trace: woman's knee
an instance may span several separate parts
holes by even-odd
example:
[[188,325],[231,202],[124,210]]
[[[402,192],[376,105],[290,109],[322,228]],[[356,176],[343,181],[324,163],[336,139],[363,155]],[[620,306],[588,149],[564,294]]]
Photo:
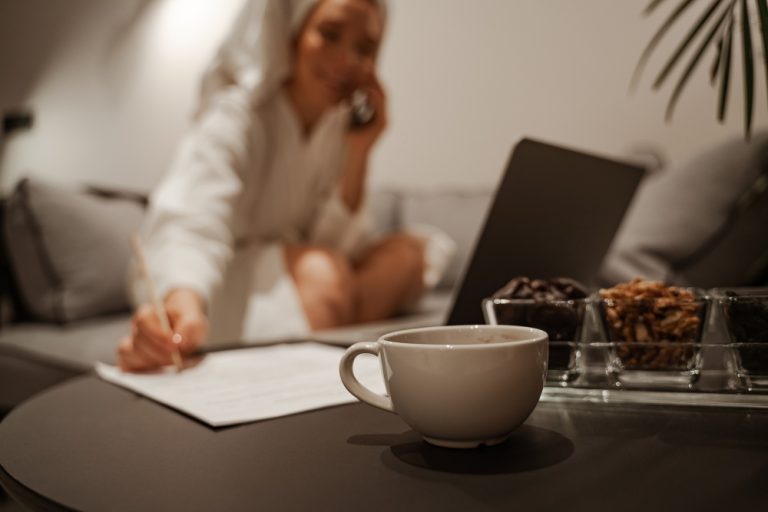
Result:
[[422,279],[425,265],[425,249],[424,242],[421,238],[405,233],[396,233],[382,241],[382,248],[392,254],[392,258],[397,262],[398,269],[411,279],[416,280]]
[[346,258],[338,252],[319,247],[294,247],[286,247],[286,261],[302,300],[305,311],[313,328],[326,328],[350,323],[353,319],[354,311],[354,281],[352,271]]
[[[422,241],[416,237],[405,234],[396,234],[383,239],[367,254],[358,270],[357,276],[359,292],[356,313],[359,322],[374,321],[386,318],[418,299],[423,290],[424,252]],[[376,293],[366,293],[366,290],[376,289]]]
[[302,281],[312,283],[335,289],[344,289],[350,286],[352,273],[348,261],[342,254],[327,248],[308,246],[299,247],[293,246],[285,249],[290,273]]

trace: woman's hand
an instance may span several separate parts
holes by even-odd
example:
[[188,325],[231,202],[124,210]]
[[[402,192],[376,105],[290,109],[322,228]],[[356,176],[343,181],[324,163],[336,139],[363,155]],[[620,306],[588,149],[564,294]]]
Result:
[[385,130],[387,123],[387,107],[386,94],[375,73],[370,73],[368,79],[359,85],[358,89],[366,94],[368,102],[373,108],[375,113],[373,119],[365,125],[354,127],[349,130],[347,138],[349,150],[362,156],[366,156],[381,134]]
[[164,332],[157,314],[151,305],[145,304],[138,308],[132,319],[132,332],[121,340],[118,347],[118,364],[122,370],[137,372],[150,371],[171,364],[173,351],[178,349],[182,355],[192,354],[205,342],[208,334],[208,320],[204,310],[203,299],[195,292],[188,289],[177,289],[167,294],[164,304],[173,333]]

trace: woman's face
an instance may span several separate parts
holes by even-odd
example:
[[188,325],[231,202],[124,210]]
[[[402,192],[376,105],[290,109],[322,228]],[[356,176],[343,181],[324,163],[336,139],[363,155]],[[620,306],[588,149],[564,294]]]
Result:
[[318,106],[327,107],[335,104],[347,97],[358,87],[372,77],[382,33],[382,15],[376,3],[369,0],[321,0],[309,16],[296,41],[292,80],[306,100]]

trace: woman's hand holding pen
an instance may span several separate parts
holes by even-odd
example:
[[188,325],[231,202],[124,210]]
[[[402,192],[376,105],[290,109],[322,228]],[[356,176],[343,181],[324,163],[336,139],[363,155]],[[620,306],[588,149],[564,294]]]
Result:
[[164,300],[164,305],[171,327],[172,333],[165,332],[155,309],[151,304],[145,304],[138,308],[132,319],[132,333],[121,340],[118,350],[118,364],[122,370],[139,372],[154,370],[171,364],[174,351],[178,350],[183,355],[193,354],[205,341],[208,333],[208,320],[204,310],[203,301],[197,293],[188,289],[177,289],[170,292]]

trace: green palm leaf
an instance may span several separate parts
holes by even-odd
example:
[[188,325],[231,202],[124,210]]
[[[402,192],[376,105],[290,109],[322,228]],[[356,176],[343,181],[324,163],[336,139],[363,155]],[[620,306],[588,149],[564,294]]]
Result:
[[648,15],[652,13],[664,0],[652,0],[648,6],[647,6],[643,12],[644,15]]
[[723,49],[723,38],[721,37],[717,45],[717,52],[711,68],[710,75],[710,82],[713,86],[717,78],[721,63],[722,59]]
[[[709,73],[709,79],[713,86],[719,81],[717,117],[722,123],[725,119],[729,100],[735,31],[741,30],[741,52],[743,59],[744,101],[744,122],[745,138],[750,139],[754,119],[755,99],[755,59],[750,10],[752,0],[710,0],[706,3],[697,2],[701,9],[699,16],[665,63],[653,82],[653,89],[659,89],[680,64],[691,47],[696,48],[682,72],[671,95],[666,112],[666,119],[670,119],[682,92],[710,45],[715,46],[714,58]],[[643,51],[633,74],[630,90],[634,90],[642,72],[661,40],[678,20],[697,0],[680,0],[661,25]],[[762,44],[766,89],[768,93],[768,0],[754,0],[757,7],[756,11],[760,24],[759,36]],[[656,10],[665,0],[648,0],[643,14],[647,15]]]
[[743,52],[745,96],[745,135],[747,139],[750,139],[754,103],[754,83],[753,52],[749,12],[747,8],[747,0],[741,0],[741,11]]
[[[717,79],[723,59],[726,33],[730,24],[729,22],[725,22],[722,27],[720,36],[718,38],[716,53],[710,73],[710,82],[713,86]],[[733,9],[736,0],[731,0],[728,15],[730,18],[733,14]]]
[[[730,4],[721,14],[704,38],[699,47],[681,76],[673,92],[668,105],[666,115],[667,120],[671,119],[674,108],[682,92],[690,77],[700,61],[705,52],[714,39],[716,34],[720,31],[731,10]],[[705,24],[699,23],[692,33],[694,37]],[[693,39],[690,34],[683,46],[688,46]],[[670,62],[676,61],[680,57],[673,56]],[[706,22],[709,18],[711,14],[704,17]],[[717,7],[721,2],[717,1],[715,7]]]
[[[718,112],[718,118],[720,122],[724,121],[727,108],[727,103],[729,90],[730,74],[732,51],[733,29],[734,23],[733,16],[730,15],[726,29],[723,36],[724,42],[723,59],[721,79],[721,85]],[[736,4],[732,3],[730,9]]]
[[[653,89],[657,89],[662,85],[685,51],[710,19],[717,9],[723,2],[723,0],[714,0],[705,12],[699,19],[687,36],[682,42],[659,74],[653,85]],[[714,32],[711,37],[714,38]]]
[[763,46],[764,67],[766,75],[766,87],[768,91],[768,4],[767,0],[756,0],[758,6],[760,23]]
[[[634,91],[644,68],[650,56],[660,41],[677,20],[692,4],[696,0],[683,0],[677,8],[670,15],[654,35],[642,53],[634,72],[630,84],[630,89]],[[650,13],[654,8],[660,4],[662,0],[655,0],[646,8],[645,13]]]

